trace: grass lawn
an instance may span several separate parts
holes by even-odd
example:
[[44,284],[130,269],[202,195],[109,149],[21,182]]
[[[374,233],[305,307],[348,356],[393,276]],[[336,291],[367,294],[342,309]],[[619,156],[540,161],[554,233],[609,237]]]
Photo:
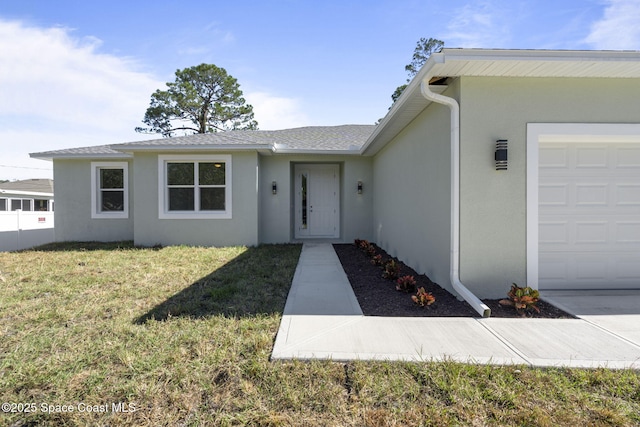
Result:
[[140,249],[128,244],[84,244],[53,244],[39,250],[0,254],[0,402],[15,403],[0,415],[0,426],[73,425],[198,426],[202,425],[311,426],[511,425],[516,426],[640,426],[640,372],[628,370],[540,369],[440,363],[352,362],[271,362],[269,358],[300,250],[298,245],[218,248],[169,247]]

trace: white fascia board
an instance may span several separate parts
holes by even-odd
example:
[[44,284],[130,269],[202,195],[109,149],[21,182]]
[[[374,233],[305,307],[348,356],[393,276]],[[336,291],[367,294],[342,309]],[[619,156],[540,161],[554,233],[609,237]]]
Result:
[[49,197],[53,197],[54,195],[53,193],[37,192],[26,191],[6,190],[0,189],[0,194],[9,194],[23,196]]
[[507,49],[503,50],[497,49],[453,49],[445,48],[442,52],[446,60],[488,60],[492,61],[511,60],[526,61],[530,60],[555,61],[574,61],[595,60],[599,61],[618,60],[627,60],[636,61],[640,60],[640,51],[618,51],[612,50],[608,51],[596,50],[549,50]]
[[46,156],[40,156],[39,153],[30,153],[29,155],[31,158],[49,161],[55,160],[76,159],[129,159],[133,158],[133,155],[122,152],[124,153],[98,154],[91,154],[87,153],[77,154],[71,154],[67,153],[63,154],[53,154]]

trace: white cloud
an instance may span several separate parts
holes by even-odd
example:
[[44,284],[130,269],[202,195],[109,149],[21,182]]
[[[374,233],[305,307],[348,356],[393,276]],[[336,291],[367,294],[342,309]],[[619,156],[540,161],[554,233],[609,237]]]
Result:
[[590,33],[584,41],[596,49],[635,50],[640,50],[640,2],[637,0],[607,0],[607,5],[605,9],[603,18],[592,25]]
[[306,126],[310,124],[310,120],[301,110],[298,100],[290,98],[275,96],[266,92],[249,92],[244,94],[247,102],[253,106],[255,118],[258,122],[259,129],[264,130],[272,130],[292,128]]
[[447,27],[448,32],[444,36],[447,46],[452,47],[477,48],[495,48],[506,47],[505,44],[509,42],[510,31],[507,25],[513,19],[505,19],[507,14],[505,6],[496,2],[480,1],[475,1],[453,11],[454,18],[450,21]]
[[[92,37],[81,39],[73,36],[73,32],[65,28],[40,28],[27,25],[21,22],[0,20],[0,113],[2,156],[0,164],[15,166],[34,165],[28,158],[29,151],[44,151],[68,147],[120,142],[145,138],[133,130],[140,124],[149,103],[151,93],[165,84],[140,71],[132,60],[98,52],[101,41]],[[31,171],[4,167],[0,171],[0,179],[25,177]],[[40,162],[41,167],[48,167],[46,163]],[[23,163],[16,159],[25,159]]]

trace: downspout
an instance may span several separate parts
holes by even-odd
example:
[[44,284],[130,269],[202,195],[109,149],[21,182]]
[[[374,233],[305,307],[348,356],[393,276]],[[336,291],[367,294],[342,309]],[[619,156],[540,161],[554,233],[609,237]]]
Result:
[[490,317],[491,309],[486,305],[465,286],[461,282],[459,276],[459,261],[460,253],[459,249],[460,243],[459,239],[460,231],[460,187],[459,189],[460,175],[459,161],[460,153],[460,135],[459,131],[460,122],[459,105],[457,101],[453,98],[431,92],[429,86],[429,81],[432,76],[429,72],[421,82],[421,92],[424,97],[429,100],[449,107],[451,115],[451,139],[450,143],[451,147],[451,242],[450,265],[450,277],[451,283],[455,291],[477,311],[483,317]]

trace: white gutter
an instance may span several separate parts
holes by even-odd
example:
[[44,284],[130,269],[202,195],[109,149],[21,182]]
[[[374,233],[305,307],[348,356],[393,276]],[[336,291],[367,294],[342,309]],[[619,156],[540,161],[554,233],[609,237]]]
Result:
[[459,240],[460,230],[460,192],[459,183],[460,179],[459,156],[460,147],[459,118],[459,103],[453,98],[431,92],[429,86],[429,82],[432,76],[429,72],[423,79],[420,86],[422,95],[429,100],[449,107],[451,114],[451,218],[451,232],[450,275],[451,283],[455,291],[477,311],[483,317],[490,317],[491,309],[477,297],[465,286],[461,282],[459,276],[459,259],[460,255],[459,248],[460,244]]

